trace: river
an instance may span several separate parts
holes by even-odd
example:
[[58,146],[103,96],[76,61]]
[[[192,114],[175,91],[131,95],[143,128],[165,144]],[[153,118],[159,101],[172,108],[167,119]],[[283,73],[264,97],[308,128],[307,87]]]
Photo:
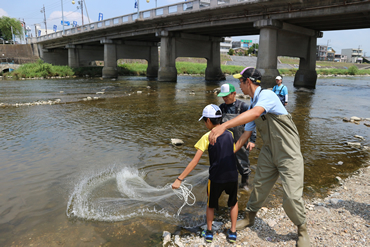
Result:
[[[204,222],[205,183],[207,174],[208,155],[203,155],[199,164],[187,179],[187,183],[193,185],[193,191],[197,199],[194,206],[185,206],[179,217],[175,217],[183,202],[168,187],[184,169],[195,153],[194,144],[207,130],[202,122],[197,122],[205,105],[212,103],[219,104],[223,101],[213,93],[213,89],[227,82],[235,85],[238,93],[242,93],[237,82],[229,75],[224,82],[205,82],[203,77],[179,76],[177,83],[151,81],[143,77],[123,77],[116,80],[84,79],[58,79],[50,80],[0,81],[1,124],[0,131],[0,246],[159,246],[163,230],[179,234],[197,231],[196,226]],[[336,175],[345,178],[358,169],[369,157],[369,151],[349,146],[345,142],[359,142],[364,146],[370,146],[370,128],[365,126],[363,121],[358,124],[343,122],[343,117],[357,116],[370,119],[370,77],[318,78],[317,89],[309,92],[296,91],[293,87],[293,77],[285,77],[283,83],[289,88],[289,102],[287,109],[292,115],[300,134],[302,151],[305,163],[305,183],[304,198],[324,197],[330,188],[336,186]],[[278,180],[265,206],[272,207],[281,203],[281,186]],[[222,221],[228,218],[228,211],[222,196],[221,210],[216,213],[216,220]],[[255,167],[262,142],[258,137],[257,147],[250,155],[251,164]],[[245,206],[248,196],[247,192],[239,191],[240,209]],[[42,100],[61,101],[57,104],[23,105]],[[171,137],[185,141],[183,146],[171,146]],[[353,137],[361,135],[365,140]]]

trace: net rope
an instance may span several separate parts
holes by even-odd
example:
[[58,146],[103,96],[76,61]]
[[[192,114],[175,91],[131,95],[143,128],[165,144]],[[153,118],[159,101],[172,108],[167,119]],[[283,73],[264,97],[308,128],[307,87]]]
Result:
[[193,187],[192,184],[187,183],[183,182],[178,189],[173,189],[172,188],[172,184],[168,184],[164,187],[168,187],[167,186],[173,190],[173,191],[177,196],[179,199],[184,201],[184,202],[177,212],[177,216],[179,216],[184,206],[189,205],[187,206],[192,206],[195,204],[196,200],[196,198],[192,191]]

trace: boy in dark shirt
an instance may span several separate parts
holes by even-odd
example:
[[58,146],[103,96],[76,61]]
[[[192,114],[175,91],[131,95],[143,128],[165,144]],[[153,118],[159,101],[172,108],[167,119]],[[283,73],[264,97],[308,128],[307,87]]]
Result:
[[[237,192],[238,186],[238,173],[236,164],[236,160],[234,152],[235,146],[232,132],[227,130],[220,136],[219,136],[215,145],[210,145],[208,139],[210,131],[203,135],[201,139],[194,145],[197,151],[193,159],[172,185],[172,189],[178,189],[185,178],[195,167],[198,163],[203,153],[208,150],[210,163],[209,174],[209,178],[207,188],[207,196],[208,196],[206,213],[207,221],[207,230],[202,231],[202,235],[207,242],[212,242],[213,238],[212,228],[212,224],[214,216],[214,208],[218,209],[218,200],[222,192],[224,191],[229,195],[228,204],[231,209],[230,213],[231,217],[231,229],[228,230],[227,237],[230,243],[234,243],[236,240],[236,223],[238,212]],[[207,128],[211,130],[215,127],[221,124],[222,118],[222,113],[220,109],[217,105],[210,104],[204,108],[202,116],[199,121],[203,119]]]

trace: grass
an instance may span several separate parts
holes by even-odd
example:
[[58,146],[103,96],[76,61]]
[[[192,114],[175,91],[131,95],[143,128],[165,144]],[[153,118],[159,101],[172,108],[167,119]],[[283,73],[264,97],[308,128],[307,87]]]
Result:
[[11,76],[16,79],[25,78],[57,77],[57,76],[64,77],[69,76],[73,76],[74,74],[73,70],[68,66],[57,66],[49,64],[44,62],[40,59],[35,63],[29,63],[21,65],[19,68],[11,72],[6,73],[5,76]]
[[[61,76],[61,77],[77,75],[78,76],[83,76],[87,75],[91,77],[95,77],[102,76],[102,66],[92,67],[84,67],[72,69],[67,66],[56,66],[46,63],[39,59],[36,63],[30,63],[22,65],[17,70],[5,74],[5,76],[12,76],[17,79],[23,78],[52,77]],[[177,74],[204,75],[207,65],[206,60],[201,58],[193,60],[186,58],[181,58],[176,60]],[[144,60],[119,60],[118,65],[118,75],[146,76],[147,62]],[[316,70],[318,75],[363,75],[370,74],[370,69],[359,70],[357,66],[349,63],[348,69],[344,69],[343,63],[332,63],[335,65],[340,65],[339,68],[322,68]],[[240,73],[244,68],[243,66],[225,65],[221,65],[221,70],[226,74],[233,74]],[[299,63],[299,58],[280,57],[281,62],[291,64],[295,64]],[[280,74],[294,76],[298,69],[293,68],[291,69],[279,69]],[[229,56],[222,56],[225,61]],[[331,64],[330,62],[324,61],[323,64]],[[316,63],[320,64],[320,60]]]

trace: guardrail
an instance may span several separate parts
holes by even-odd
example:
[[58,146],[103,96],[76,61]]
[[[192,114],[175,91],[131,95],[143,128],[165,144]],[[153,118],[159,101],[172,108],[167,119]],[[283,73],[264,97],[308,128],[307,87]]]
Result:
[[177,14],[186,13],[203,9],[212,8],[216,7],[220,5],[231,5],[236,4],[242,2],[251,2],[251,0],[188,0],[187,2],[183,2],[169,5],[147,10],[142,11],[138,13],[134,13],[126,15],[116,17],[92,23],[79,26],[64,30],[65,34],[63,35],[63,31],[58,31],[54,33],[41,36],[36,38],[38,42],[53,39],[84,32],[102,29],[119,25],[126,24],[134,23],[138,18],[142,20],[149,19],[153,19]]

